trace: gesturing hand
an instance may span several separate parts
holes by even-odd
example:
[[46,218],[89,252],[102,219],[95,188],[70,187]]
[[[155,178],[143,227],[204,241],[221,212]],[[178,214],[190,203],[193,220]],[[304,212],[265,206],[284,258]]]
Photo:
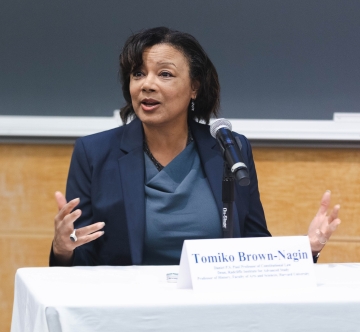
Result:
[[76,233],[77,241],[75,242],[70,240],[70,235],[74,230],[74,223],[81,215],[81,210],[72,210],[79,204],[80,200],[79,198],[74,199],[67,203],[66,199],[61,192],[56,192],[55,197],[59,211],[55,217],[55,233],[53,243],[53,251],[56,258],[66,265],[70,262],[75,248],[98,238],[104,234],[104,232],[100,230],[104,227],[105,223],[103,222],[98,222],[82,228],[76,229]]
[[312,221],[309,227],[308,231],[308,235],[313,255],[315,255],[320,252],[333,233],[341,222],[338,216],[340,205],[335,205],[333,209],[329,215],[326,215],[330,205],[331,191],[326,191],[322,197],[320,207],[316,215]]

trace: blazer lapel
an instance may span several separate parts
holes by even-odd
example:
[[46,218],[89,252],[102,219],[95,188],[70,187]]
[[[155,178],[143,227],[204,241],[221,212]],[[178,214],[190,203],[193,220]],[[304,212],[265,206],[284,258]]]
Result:
[[[120,144],[120,148],[123,154],[118,160],[121,183],[124,199],[124,206],[126,215],[130,247],[132,260],[132,264],[139,265],[142,263],[145,232],[145,201],[144,178],[145,174],[144,165],[143,138],[143,131],[141,121],[136,118],[129,124],[124,127],[124,132]],[[223,164],[224,162],[220,148],[215,140],[210,134],[208,126],[196,123],[195,121],[190,121],[190,126],[192,134],[197,145],[199,155],[216,202],[218,208],[220,219],[222,216],[222,186]],[[234,236],[240,236],[240,231],[237,223],[235,221],[234,226]],[[238,214],[234,205],[234,221],[237,220]]]
[[[209,127],[198,123],[194,121],[190,121],[190,129],[197,145],[199,155],[206,175],[216,202],[221,220],[222,220],[222,211],[223,207],[222,196],[222,184],[224,160],[220,147],[216,140],[211,136]],[[234,237],[240,237],[240,228],[238,220],[238,212],[236,208],[236,204],[234,204],[233,214],[234,226]]]
[[215,198],[218,210],[221,217],[222,206],[223,208],[222,199],[222,186],[223,164],[224,163],[220,148],[215,139],[211,135],[208,126],[196,123],[195,121],[190,121],[190,128],[193,136],[197,145],[199,155],[212,191]]
[[145,205],[144,182],[144,164],[143,141],[143,133],[141,121],[135,118],[132,122],[124,127],[124,133],[121,139],[120,148],[124,154],[118,160],[122,188],[124,200],[124,205],[126,216],[132,261],[133,266],[142,264],[144,238],[145,234]]

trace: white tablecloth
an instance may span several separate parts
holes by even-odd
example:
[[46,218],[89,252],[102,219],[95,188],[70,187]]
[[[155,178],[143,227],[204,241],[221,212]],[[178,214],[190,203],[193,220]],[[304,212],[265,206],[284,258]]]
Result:
[[93,332],[132,331],[181,332],[202,331],[206,332],[217,331],[272,331],[331,332],[360,331],[360,264],[316,264],[317,288],[311,290],[307,289],[269,290],[265,291],[201,292],[176,289],[176,283],[168,283],[165,274],[178,271],[178,266],[84,267],[62,268],[23,268],[16,271],[15,292],[11,332],[69,332],[80,331]]

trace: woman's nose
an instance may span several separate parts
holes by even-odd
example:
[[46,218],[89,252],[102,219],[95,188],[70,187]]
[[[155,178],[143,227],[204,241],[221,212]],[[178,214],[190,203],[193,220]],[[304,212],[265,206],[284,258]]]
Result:
[[155,76],[151,74],[147,74],[149,75],[146,75],[143,81],[142,88],[143,91],[154,91],[156,88],[155,80]]

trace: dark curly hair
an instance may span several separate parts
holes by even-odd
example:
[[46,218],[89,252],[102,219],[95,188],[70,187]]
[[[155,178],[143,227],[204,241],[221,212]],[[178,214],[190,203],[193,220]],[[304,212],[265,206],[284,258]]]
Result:
[[195,103],[195,112],[190,111],[190,102],[189,106],[188,118],[195,119],[198,121],[203,120],[208,124],[211,117],[217,117],[220,105],[220,87],[217,72],[211,61],[199,43],[192,35],[174,30],[164,27],[157,27],[141,31],[133,35],[128,38],[119,57],[120,65],[119,77],[121,81],[123,94],[126,104],[120,111],[121,119],[125,125],[129,119],[136,117],[132,104],[129,87],[130,83],[130,76],[135,69],[141,67],[143,60],[143,53],[146,48],[159,44],[169,44],[184,54],[188,61],[190,70],[190,80],[199,82],[199,86]]

